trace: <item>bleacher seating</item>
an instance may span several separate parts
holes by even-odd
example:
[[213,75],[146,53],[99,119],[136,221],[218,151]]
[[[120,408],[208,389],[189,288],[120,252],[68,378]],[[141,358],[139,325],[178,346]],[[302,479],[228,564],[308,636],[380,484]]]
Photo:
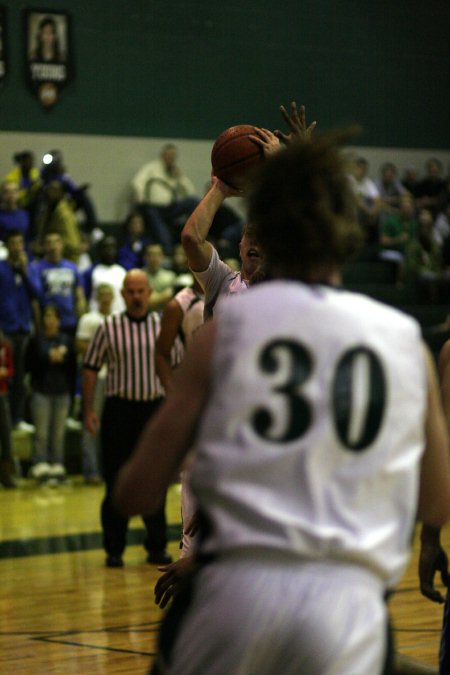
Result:
[[445,341],[450,338],[450,332],[447,328],[445,322],[450,313],[450,305],[432,303],[424,297],[423,292],[414,285],[399,285],[395,283],[395,269],[390,263],[377,259],[373,249],[364,252],[345,269],[343,276],[343,285],[347,289],[367,295],[382,302],[399,309],[415,318],[421,326],[423,337],[436,359]]

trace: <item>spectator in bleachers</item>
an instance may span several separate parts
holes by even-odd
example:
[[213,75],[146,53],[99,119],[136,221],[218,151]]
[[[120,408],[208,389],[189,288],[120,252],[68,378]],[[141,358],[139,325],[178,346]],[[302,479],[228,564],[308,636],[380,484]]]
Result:
[[174,246],[171,262],[170,269],[174,272],[176,276],[174,284],[176,292],[187,286],[191,288],[194,284],[194,278],[189,268],[186,254],[181,243]]
[[92,267],[93,261],[91,255],[91,242],[89,234],[81,229],[80,234],[80,254],[77,262],[77,266],[80,272],[83,274]]
[[350,173],[349,177],[351,186],[356,197],[358,219],[365,237],[366,243],[370,244],[379,243],[379,221],[381,205],[382,205],[379,191],[374,181],[368,175],[369,165],[367,160],[363,157],[359,157],[350,163]]
[[380,176],[376,181],[376,186],[379,192],[381,200],[381,208],[382,220],[385,220],[388,215],[392,213],[398,213],[400,210],[400,204],[401,196],[407,192],[406,188],[402,184],[399,179],[397,167],[391,162],[384,162],[380,169]]
[[[110,285],[103,283],[96,288],[96,298],[98,309],[93,311],[89,311],[80,318],[78,325],[76,337],[76,344],[77,352],[82,361],[98,327],[102,324],[105,318],[110,315],[114,298],[114,290]],[[83,426],[82,437],[82,467],[84,479],[87,484],[97,484],[101,482],[99,466],[100,436],[93,437]],[[107,371],[107,367],[105,363],[98,373],[95,387],[93,408],[100,420],[105,398],[105,386]]]
[[426,163],[426,176],[418,183],[415,194],[416,198],[416,203],[419,208],[427,208],[431,210],[433,217],[437,215],[439,208],[442,203],[443,196],[447,189],[447,182],[443,177],[443,167],[441,162],[436,158],[430,158]]
[[90,232],[97,227],[97,218],[95,208],[93,202],[88,193],[89,184],[78,185],[67,172],[61,151],[57,150],[52,150],[44,155],[43,164],[41,171],[41,179],[45,186],[52,182],[56,181],[60,183],[66,196],[72,200],[74,210],[83,212],[84,216],[83,228]]
[[400,196],[399,213],[391,213],[383,223],[381,230],[380,241],[381,248],[380,253],[380,257],[385,260],[390,260],[400,265],[403,263],[405,250],[408,243],[416,238],[418,230],[418,225],[415,216],[415,208],[413,199],[409,193],[406,192]]
[[13,231],[21,232],[26,243],[29,239],[29,213],[24,209],[20,208],[18,204],[19,200],[19,191],[17,182],[9,180],[5,180],[0,187],[0,241],[4,242],[8,232]]
[[164,254],[162,246],[158,244],[151,244],[146,246],[144,258],[145,262],[144,270],[147,274],[152,291],[149,301],[151,311],[162,311],[167,303],[174,297],[176,276],[174,270],[163,268]]
[[78,261],[81,249],[81,241],[79,228],[75,213],[64,192],[63,186],[57,181],[53,181],[45,185],[44,192],[43,201],[39,212],[36,217],[37,248],[37,252],[43,251],[45,237],[49,233],[55,232],[60,235],[63,243],[63,254],[65,258],[75,263],[79,262]]
[[31,403],[32,418],[35,426],[35,432],[31,474],[37,481],[44,482],[51,481],[55,484],[64,480],[66,476],[66,470],[64,464],[64,450],[65,428],[71,403],[72,386],[76,376],[76,354],[72,337],[60,330],[59,312],[56,305],[49,304],[42,309],[42,331],[32,337],[28,346],[26,357],[26,367],[31,376],[31,386],[32,390]]
[[44,258],[32,262],[32,269],[40,285],[41,303],[43,307],[50,303],[57,306],[59,313],[59,323],[62,331],[75,335],[78,318],[86,311],[86,302],[82,277],[75,263],[63,257],[63,243],[61,235],[56,232],[49,232],[44,239]]
[[436,241],[441,244],[442,248],[443,265],[445,269],[450,271],[450,198],[435,220],[433,231],[433,235]]
[[418,215],[418,232],[417,237],[411,240],[404,249],[404,280],[408,283],[414,283],[422,293],[425,301],[438,302],[445,296],[448,285],[448,278],[444,270],[441,247],[433,238],[433,216],[430,209],[420,208]]
[[16,483],[14,476],[15,471],[12,454],[12,427],[11,416],[8,393],[9,387],[9,382],[14,372],[12,346],[0,329],[0,483],[6,488],[16,488]]
[[445,240],[450,237],[450,198],[443,206],[442,210],[439,211],[434,222],[433,231],[433,237],[439,244],[443,245]]
[[407,191],[414,197],[416,196],[416,192],[419,181],[419,175],[417,169],[414,165],[409,165],[404,169],[403,176],[401,182]]
[[99,260],[93,264],[91,268],[84,273],[84,285],[86,297],[87,297],[90,311],[94,311],[98,310],[96,295],[97,288],[102,284],[107,284],[113,288],[114,294],[114,298],[112,306],[112,313],[124,311],[125,305],[121,291],[126,271],[124,267],[117,262],[118,252],[117,241],[115,237],[107,235],[98,243]]
[[118,263],[127,270],[138,268],[144,267],[144,248],[150,242],[150,238],[146,234],[145,220],[140,212],[136,211],[132,211],[125,220],[122,227],[122,244],[119,249],[118,254]]
[[8,253],[7,259],[0,261],[0,328],[12,344],[15,369],[13,378],[10,383],[9,394],[13,426],[29,431],[32,430],[24,419],[26,396],[27,392],[24,381],[24,363],[25,351],[32,329],[37,327],[39,320],[39,307],[40,289],[39,284],[31,270],[25,250],[23,234],[12,231],[6,236],[6,245]]
[[[161,150],[160,157],[144,165],[137,173],[132,180],[132,186],[135,201],[144,216],[150,234],[153,240],[161,244],[166,254],[171,254],[174,242],[179,238],[179,234],[186,218],[191,214],[198,202],[193,183],[183,172],[177,163],[177,147],[173,144],[168,142]],[[178,222],[181,217],[183,222]]]
[[14,154],[13,159],[15,166],[5,177],[5,181],[11,181],[17,183],[19,190],[19,196],[18,203],[19,207],[25,209],[29,212],[32,221],[36,199],[41,188],[42,184],[39,171],[35,165],[35,158],[34,153],[28,150],[25,150]]

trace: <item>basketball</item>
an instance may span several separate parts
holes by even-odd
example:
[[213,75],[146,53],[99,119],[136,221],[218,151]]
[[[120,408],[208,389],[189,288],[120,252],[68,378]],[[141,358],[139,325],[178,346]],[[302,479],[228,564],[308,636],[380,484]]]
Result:
[[264,153],[260,146],[249,138],[250,134],[255,136],[257,127],[250,125],[236,125],[225,130],[218,136],[213,146],[211,154],[211,161],[214,175],[233,188],[240,190],[244,190],[250,179],[251,172],[264,159]]

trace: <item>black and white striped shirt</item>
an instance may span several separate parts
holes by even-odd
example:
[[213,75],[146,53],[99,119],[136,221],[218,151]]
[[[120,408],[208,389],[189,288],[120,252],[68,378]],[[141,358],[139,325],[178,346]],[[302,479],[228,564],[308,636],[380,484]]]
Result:
[[151,312],[141,319],[134,319],[124,312],[109,316],[98,328],[90,344],[84,360],[84,368],[98,370],[106,362],[108,369],[106,384],[106,396],[115,396],[132,401],[147,401],[159,398],[165,394],[164,390],[156,374],[155,363],[155,344],[160,328],[160,318],[157,313]]

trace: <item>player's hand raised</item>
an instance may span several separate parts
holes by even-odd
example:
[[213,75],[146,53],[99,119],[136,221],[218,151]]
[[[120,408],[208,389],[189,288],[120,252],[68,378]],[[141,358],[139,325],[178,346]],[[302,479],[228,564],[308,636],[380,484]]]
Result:
[[277,129],[274,133],[280,141],[288,145],[297,139],[303,139],[305,140],[310,138],[318,122],[314,121],[308,126],[306,124],[306,114],[304,105],[300,105],[300,111],[297,110],[297,106],[295,101],[292,101],[290,107],[290,116],[283,105],[280,106],[280,113],[290,129],[290,133],[286,134]]

